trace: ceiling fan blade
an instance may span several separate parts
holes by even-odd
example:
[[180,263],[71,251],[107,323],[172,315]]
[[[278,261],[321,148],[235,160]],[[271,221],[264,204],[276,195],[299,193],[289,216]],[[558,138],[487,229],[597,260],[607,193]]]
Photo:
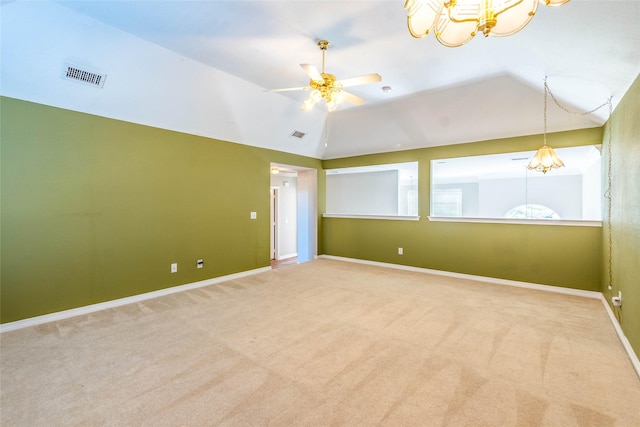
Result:
[[306,73],[311,79],[312,80],[320,83],[324,83],[324,80],[321,74],[316,67],[310,64],[300,64],[300,65]]
[[382,79],[380,75],[376,73],[370,74],[338,81],[335,83],[342,85],[342,87],[346,87],[358,85],[371,83],[380,82]]
[[292,91],[305,90],[310,89],[307,87],[294,87],[290,88],[272,89],[270,89],[264,90],[267,92],[281,92]]
[[343,91],[341,91],[343,98],[343,100],[357,106],[363,105],[366,101],[364,99],[350,93]]

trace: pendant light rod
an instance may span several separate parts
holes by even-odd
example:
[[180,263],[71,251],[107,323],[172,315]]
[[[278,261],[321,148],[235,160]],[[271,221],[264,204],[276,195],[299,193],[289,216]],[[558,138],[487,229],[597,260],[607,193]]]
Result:
[[317,44],[318,45],[322,52],[322,63],[321,74],[325,74],[325,53],[330,43],[329,41],[325,40],[319,40]]

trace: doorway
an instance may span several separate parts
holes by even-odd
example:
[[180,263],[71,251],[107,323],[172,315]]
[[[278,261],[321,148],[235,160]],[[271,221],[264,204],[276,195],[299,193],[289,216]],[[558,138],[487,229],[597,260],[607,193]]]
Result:
[[270,206],[270,259],[272,262],[277,260],[278,248],[278,238],[277,240],[278,232],[278,197],[279,187],[271,185]]
[[[317,255],[317,170],[290,165],[276,164],[271,164],[272,173],[271,177],[270,194],[271,201],[270,212],[271,219],[270,223],[271,257],[272,262],[279,265],[304,262],[314,259]],[[278,173],[274,174],[275,169]]]

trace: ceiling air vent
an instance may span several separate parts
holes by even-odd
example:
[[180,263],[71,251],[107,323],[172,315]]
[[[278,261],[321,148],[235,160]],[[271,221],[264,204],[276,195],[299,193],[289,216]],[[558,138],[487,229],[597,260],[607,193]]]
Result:
[[294,137],[300,139],[304,137],[305,135],[305,133],[296,130],[289,136]]
[[102,88],[106,79],[106,75],[97,73],[72,65],[65,65],[65,78],[82,83],[96,87]]

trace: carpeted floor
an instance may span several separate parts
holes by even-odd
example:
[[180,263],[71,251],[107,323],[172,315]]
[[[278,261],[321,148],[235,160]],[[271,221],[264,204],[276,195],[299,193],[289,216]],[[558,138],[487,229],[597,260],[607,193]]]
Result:
[[331,260],[315,260],[224,283],[36,327],[1,334],[1,391],[0,426],[377,426],[640,426],[640,382],[599,300],[557,294]]

